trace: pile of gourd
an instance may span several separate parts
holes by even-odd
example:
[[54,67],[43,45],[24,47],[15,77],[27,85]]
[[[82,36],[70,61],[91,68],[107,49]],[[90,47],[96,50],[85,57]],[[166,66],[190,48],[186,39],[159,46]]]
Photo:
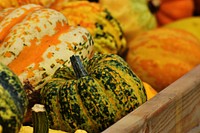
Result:
[[[18,133],[23,125],[33,126],[38,124],[32,122],[32,112],[31,108],[36,104],[43,104],[46,110],[49,128],[69,132],[74,132],[78,129],[82,129],[90,133],[101,132],[132,111],[154,96],[200,63],[200,40],[198,30],[200,27],[200,12],[198,8],[198,0],[176,0],[172,1],[168,0],[126,0],[119,2],[112,0],[87,1],[67,0],[0,0],[0,103],[0,132],[5,133]],[[44,130],[43,126],[38,128]]]

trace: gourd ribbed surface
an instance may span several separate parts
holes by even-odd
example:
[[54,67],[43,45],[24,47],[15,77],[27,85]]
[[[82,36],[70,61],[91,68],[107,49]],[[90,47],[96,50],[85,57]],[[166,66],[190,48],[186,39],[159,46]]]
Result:
[[15,8],[7,8],[0,11],[0,61],[9,67],[13,71],[18,75],[22,83],[27,83],[37,89],[47,80],[49,76],[53,74],[58,67],[69,64],[69,57],[74,54],[79,54],[83,58],[88,58],[92,56],[93,50],[93,42],[92,38],[90,34],[85,28],[78,26],[72,26],[68,25],[67,18],[61,13],[52,9],[42,7],[38,5],[32,4],[28,4]]
[[54,75],[52,79],[42,88],[41,94],[43,98],[42,103],[45,104],[47,111],[49,115],[50,124],[52,128],[60,129],[72,132],[77,129],[83,129],[89,132],[99,132],[105,129],[125,115],[133,110],[146,101],[146,94],[141,80],[130,69],[125,61],[119,56],[112,54],[97,54],[90,60],[84,60],[83,63],[89,75],[77,79],[74,72],[71,67],[63,67],[57,70]]
[[79,25],[85,27],[91,34],[93,38],[94,42],[94,50],[100,53],[106,53],[106,54],[110,53],[122,55],[125,51],[127,49],[127,45],[125,37],[120,24],[118,20],[114,17],[113,16],[111,12],[98,3],[91,2],[87,1],[72,1],[68,2],[64,1],[57,2],[57,4],[54,4],[50,7],[64,14],[67,18],[70,25]]

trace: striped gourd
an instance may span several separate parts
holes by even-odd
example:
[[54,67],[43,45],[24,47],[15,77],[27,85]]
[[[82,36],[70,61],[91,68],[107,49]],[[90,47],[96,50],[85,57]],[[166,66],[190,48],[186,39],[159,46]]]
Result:
[[112,53],[116,54],[123,55],[127,48],[127,45],[126,40],[122,31],[121,26],[118,21],[118,20],[114,18],[112,14],[98,3],[91,2],[87,1],[83,1],[69,0],[68,1],[64,0],[13,0],[13,2],[1,2],[4,0],[0,0],[0,4],[0,8],[13,7],[17,7],[30,3],[34,4],[38,4],[49,8],[54,9],[62,13],[68,18],[70,26],[71,25],[79,25],[85,27],[92,35],[94,39],[94,42],[95,50],[101,53]]
[[[127,45],[129,45],[136,36],[141,33],[145,31],[148,31],[156,28],[157,26],[157,21],[155,16],[150,10],[148,4],[149,1],[153,1],[151,0],[125,0],[121,1],[111,0],[98,0],[101,6],[102,5],[105,9],[106,7],[119,22],[120,23],[127,41]],[[158,1],[160,0],[156,0]]]
[[142,81],[146,82],[152,86],[157,92],[159,92],[188,72],[200,63],[200,41],[194,36],[188,32],[181,30],[163,27],[162,27],[146,32],[140,34],[133,40],[131,45],[129,45],[129,49],[127,53],[126,60],[129,65],[134,72],[140,77]]
[[146,94],[141,80],[131,70],[128,66],[126,62],[119,56],[114,54],[95,54],[92,59],[83,61],[83,66],[81,66],[81,62],[74,55],[72,59],[71,57],[73,67],[63,67],[58,69],[55,73],[52,78],[41,90],[42,99],[42,103],[46,106],[46,109],[49,115],[49,119],[51,128],[60,129],[67,131],[72,132],[78,128],[83,129],[89,132],[99,132],[103,130],[133,110],[146,101]]
[[109,11],[104,8],[98,3],[91,2],[87,1],[73,1],[67,2],[63,0],[60,1],[57,1],[56,4],[52,4],[50,7],[64,14],[68,19],[70,25],[79,25],[84,27],[90,32],[93,37],[95,50],[99,52],[100,53],[112,53],[122,55],[125,51],[127,47],[126,40],[122,31],[121,26],[117,19],[115,19]]
[[28,101],[24,90],[22,84],[17,76],[6,66],[1,63],[0,64],[0,128],[2,129],[2,133],[18,133],[19,130],[22,124],[23,119],[27,109]]
[[24,84],[27,83],[37,89],[48,79],[48,77],[54,73],[56,69],[64,64],[69,66],[69,57],[74,54],[78,54],[81,55],[81,58],[88,58],[92,56],[93,44],[92,38],[89,32],[85,28],[81,27],[77,27],[68,25],[67,20],[65,16],[59,12],[52,9],[45,8],[41,6],[32,4],[28,4],[17,8],[7,8],[0,11],[0,62],[5,64],[18,75],[20,79]]

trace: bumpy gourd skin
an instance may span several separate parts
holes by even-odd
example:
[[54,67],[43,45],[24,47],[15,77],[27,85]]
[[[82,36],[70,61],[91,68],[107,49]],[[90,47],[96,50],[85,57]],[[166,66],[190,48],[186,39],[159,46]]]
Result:
[[[0,8],[4,9],[7,7],[19,7],[23,5],[30,4],[30,3],[35,4],[41,5],[60,12],[65,15],[68,20],[70,25],[74,25],[77,26],[77,25],[85,27],[88,31],[92,34],[94,41],[95,50],[101,53],[115,53],[122,55],[125,51],[127,47],[126,46],[126,40],[122,31],[120,24],[110,13],[110,12],[101,8],[100,4],[92,2],[84,1],[73,1],[67,0],[69,1],[61,0],[14,0],[11,2],[3,2],[3,0],[0,0]],[[59,16],[60,17],[61,16],[57,14],[57,16]]]
[[113,17],[112,13],[108,10],[104,8],[98,3],[91,2],[85,1],[72,1],[68,2],[64,1],[62,1],[55,4],[50,7],[64,14],[67,18],[70,25],[79,25],[84,27],[90,32],[93,37],[94,43],[94,50],[100,53],[106,53],[106,54],[110,53],[122,55],[126,50],[127,49],[127,45],[125,37],[120,24],[117,19]]
[[24,116],[26,112],[28,101],[24,90],[20,81],[16,75],[9,69],[4,65],[0,63],[0,107],[0,126],[2,126],[3,133],[17,133],[19,130],[21,126],[23,119]]
[[6,65],[18,75],[22,83],[27,83],[34,87],[35,90],[39,89],[48,78],[48,77],[54,73],[56,69],[64,64],[68,64],[70,62],[68,58],[74,54],[78,54],[84,58],[88,58],[92,56],[93,46],[93,42],[92,38],[90,34],[85,28],[78,26],[72,26],[68,25],[67,18],[61,13],[57,11],[37,5],[33,4],[26,4],[28,5],[21,6],[17,8],[8,8],[0,11],[0,61]]
[[89,132],[99,132],[105,129],[125,115],[133,110],[146,101],[146,94],[143,85],[141,81],[130,69],[124,60],[120,57],[116,55],[112,54],[97,54],[90,60],[84,60],[83,63],[88,73],[86,76],[79,78],[76,77],[74,72],[71,67],[65,67],[58,69],[55,73],[53,77],[42,89],[41,94],[43,97],[42,103],[45,104],[47,111],[49,115],[50,124],[52,128],[60,129],[72,132],[77,129],[83,129]]

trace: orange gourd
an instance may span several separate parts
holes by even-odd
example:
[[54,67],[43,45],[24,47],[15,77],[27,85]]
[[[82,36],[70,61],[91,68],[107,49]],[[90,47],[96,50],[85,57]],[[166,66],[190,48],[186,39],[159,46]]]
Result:
[[155,90],[159,92],[189,71],[194,67],[200,63],[200,43],[198,39],[194,36],[188,32],[182,30],[178,30],[165,28],[160,28],[145,32],[139,35],[133,40],[129,46],[126,58],[126,60],[134,72],[140,77],[142,81],[149,83]]
[[192,16],[194,11],[194,0],[149,0],[149,7],[152,12],[154,12],[157,20],[158,24],[159,25],[161,26],[174,21],[180,19]]

